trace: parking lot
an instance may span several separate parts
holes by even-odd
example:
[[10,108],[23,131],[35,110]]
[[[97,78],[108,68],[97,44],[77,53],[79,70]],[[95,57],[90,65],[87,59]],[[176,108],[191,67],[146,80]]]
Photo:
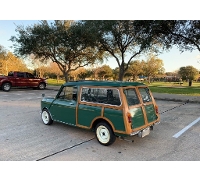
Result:
[[[200,159],[200,123],[199,119],[200,115],[200,104],[157,100],[161,117],[161,123],[153,128],[149,136],[142,138],[135,136],[127,139],[128,141],[117,139],[113,145],[107,147],[100,145],[97,141],[94,132],[85,130],[54,122],[51,126],[44,125],[40,116],[40,103],[43,92],[47,96],[53,97],[57,94],[57,90],[48,89],[44,90],[22,89],[13,89],[9,92],[0,91],[0,161],[199,161]],[[130,141],[134,139],[134,143]]]

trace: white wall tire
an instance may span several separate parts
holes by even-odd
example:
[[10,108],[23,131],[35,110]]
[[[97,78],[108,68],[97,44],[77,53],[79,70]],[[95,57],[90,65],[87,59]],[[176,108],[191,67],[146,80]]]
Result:
[[116,137],[113,132],[111,128],[107,123],[103,122],[99,123],[98,123],[95,129],[96,137],[99,143],[106,146],[113,144],[116,139]]
[[53,123],[53,120],[52,120],[50,115],[48,111],[45,109],[42,111],[41,118],[42,116],[42,120],[45,125],[49,125]]

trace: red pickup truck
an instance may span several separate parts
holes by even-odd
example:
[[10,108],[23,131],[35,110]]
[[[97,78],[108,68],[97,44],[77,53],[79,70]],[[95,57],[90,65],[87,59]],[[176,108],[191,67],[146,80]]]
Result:
[[47,82],[46,84],[46,79],[40,78],[35,77],[33,74],[26,72],[20,72],[16,71],[14,72],[10,72],[9,71],[8,76],[0,76],[0,88],[4,91],[10,91],[11,87],[31,87],[41,89],[41,90],[46,88]]

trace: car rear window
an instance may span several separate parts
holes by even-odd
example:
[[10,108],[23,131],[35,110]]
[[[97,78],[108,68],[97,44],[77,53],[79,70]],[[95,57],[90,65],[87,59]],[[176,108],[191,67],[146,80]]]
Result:
[[142,97],[143,103],[150,102],[152,102],[152,99],[150,95],[149,90],[146,86],[145,88],[139,88],[139,91]]
[[129,89],[125,89],[124,92],[125,95],[127,100],[128,105],[131,106],[135,105],[140,104],[140,102],[137,94],[135,88],[131,88]]
[[[131,106],[135,105],[140,104],[140,101],[137,93],[135,88],[130,88],[128,89],[124,89],[124,93],[126,97],[128,105]],[[143,103],[150,102],[152,102],[152,99],[150,95],[149,90],[147,87],[139,87],[138,89],[142,98]]]

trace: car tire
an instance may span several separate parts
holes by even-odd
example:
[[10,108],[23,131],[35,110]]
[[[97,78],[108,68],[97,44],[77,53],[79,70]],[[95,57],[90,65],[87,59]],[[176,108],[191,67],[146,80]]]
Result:
[[54,122],[53,121],[47,109],[44,109],[42,112],[41,116],[42,120],[45,125],[50,125]]
[[7,82],[5,83],[3,83],[2,88],[2,90],[7,92],[10,91],[11,87],[11,83]]
[[38,85],[38,89],[43,90],[46,88],[46,84],[45,83],[41,83]]
[[95,134],[97,139],[99,143],[105,146],[108,146],[114,143],[116,139],[115,133],[114,135],[112,128],[108,125],[108,124],[104,122],[101,122],[97,124],[95,128]]

